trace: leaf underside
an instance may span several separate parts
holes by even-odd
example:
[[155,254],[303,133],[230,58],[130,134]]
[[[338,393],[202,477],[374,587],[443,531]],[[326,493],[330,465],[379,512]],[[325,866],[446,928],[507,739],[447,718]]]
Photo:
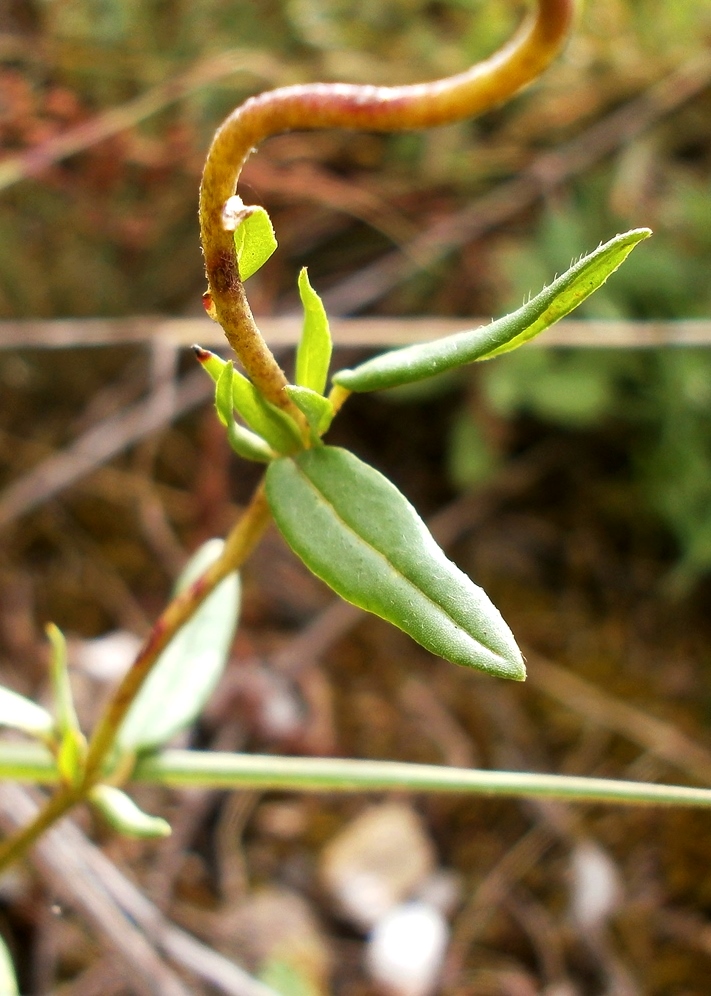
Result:
[[395,624],[432,653],[459,664],[478,668],[494,675],[521,680],[525,678],[524,662],[509,628],[484,591],[445,556],[410,503],[385,477],[350,453],[337,447],[324,446],[274,461],[268,468],[266,479],[267,496],[276,524],[291,547],[309,568],[344,599]]

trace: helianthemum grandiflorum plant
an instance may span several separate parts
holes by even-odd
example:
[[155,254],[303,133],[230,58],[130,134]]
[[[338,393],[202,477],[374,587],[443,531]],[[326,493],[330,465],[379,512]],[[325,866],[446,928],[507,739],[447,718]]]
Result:
[[79,801],[88,801],[120,831],[149,837],[170,832],[165,822],[141,813],[119,786],[132,779],[172,785],[239,786],[342,790],[400,787],[604,800],[711,805],[709,790],[534,774],[463,770],[416,765],[220,754],[163,749],[170,736],[194,721],[223,671],[239,614],[239,570],[272,520],[304,564],[344,599],[395,624],[435,655],[500,677],[523,680],[526,668],[513,634],[484,591],[445,556],[410,503],[388,479],[346,450],[323,443],[324,434],[351,392],[373,391],[409,383],[517,348],[572,311],[608,278],[649,231],[643,228],[618,235],[577,262],[513,314],[458,335],[386,353],[352,369],[330,372],[332,346],[327,315],[304,269],[298,282],[305,317],[291,384],[263,340],[247,302],[244,283],[277,248],[270,219],[262,207],[245,205],[236,192],[241,167],[254,148],[268,136],[294,129],[353,128],[382,131],[427,128],[471,116],[504,101],[538,76],[561,50],[572,24],[575,0],[539,0],[535,11],[509,43],[483,63],[449,79],[395,88],[326,84],[286,87],[249,99],[221,124],[208,154],[200,192],[200,219],[207,280],[206,311],[221,325],[241,367],[197,346],[195,355],[215,384],[215,406],[237,456],[266,465],[263,480],[225,542],[215,540],[198,551],[89,738],[80,730],[71,701],[63,639],[56,628],[49,628],[55,707],[50,713],[6,689],[0,689],[0,724],[24,731],[34,743],[0,743],[0,775],[56,786],[36,820],[0,845],[0,867],[25,851],[42,831]]

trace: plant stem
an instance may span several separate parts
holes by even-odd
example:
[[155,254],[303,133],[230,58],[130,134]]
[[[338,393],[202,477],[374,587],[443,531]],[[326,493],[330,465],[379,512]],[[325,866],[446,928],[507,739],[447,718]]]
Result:
[[[86,797],[93,784],[100,780],[104,764],[113,747],[117,732],[127,712],[162,651],[205,599],[226,576],[241,567],[260,539],[269,521],[270,515],[262,481],[245,512],[228,537],[221,556],[198,580],[172,600],[157,621],[134,662],[105,708],[90,742],[82,782],[77,786],[61,786],[30,824],[0,844],[0,870],[21,856],[47,828]],[[7,753],[11,777],[56,782],[58,775],[56,764],[46,750],[26,745],[14,752],[13,745],[7,745],[10,749],[0,748],[0,768],[2,768],[3,754]]]
[[71,787],[64,786],[59,788],[37,815],[29,824],[5,839],[0,844],[0,872],[16,860],[24,855],[36,840],[51,826],[71,809],[82,797],[81,791]]
[[[535,773],[456,768],[400,762],[242,754],[180,750],[168,750],[139,759],[131,777],[133,782],[164,785],[176,788],[279,790],[321,792],[401,791],[456,792],[515,798],[556,798],[572,802],[711,807],[711,789],[683,786]],[[59,777],[56,764],[48,751],[38,744],[0,744],[0,778],[55,785]]]
[[252,381],[268,400],[294,414],[293,406],[285,393],[286,378],[256,327],[239,274],[232,231],[225,228],[223,213],[228,198],[233,197],[243,164],[254,148],[268,136],[296,129],[355,128],[373,131],[394,131],[426,128],[473,116],[500,103],[537,77],[560,51],[572,23],[576,0],[538,0],[536,15],[528,20],[514,38],[488,59],[455,76],[429,83],[397,87],[382,87],[340,84],[311,84],[280,88],[249,99],[226,119],[213,140],[204,169],[200,193],[200,226],[210,298],[221,326]]
[[626,804],[711,806],[711,789],[607,779],[522,772],[494,771],[397,762],[329,758],[287,757],[178,750],[169,750],[139,760],[133,775],[134,781],[180,787],[339,792],[394,790],[441,792],[463,792],[521,798],[543,797],[580,802],[613,802]]
[[97,781],[104,763],[113,746],[115,738],[122,721],[160,654],[205,599],[226,576],[241,567],[260,539],[269,521],[270,515],[262,481],[245,512],[228,537],[221,556],[199,579],[173,599],[156,622],[133,664],[119,685],[99,721],[90,742],[86,765],[85,786],[89,787]]

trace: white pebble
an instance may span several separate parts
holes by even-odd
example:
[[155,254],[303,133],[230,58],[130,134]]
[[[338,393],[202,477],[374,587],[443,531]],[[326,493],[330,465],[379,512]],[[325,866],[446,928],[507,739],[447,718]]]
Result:
[[607,853],[598,844],[588,841],[584,841],[576,846],[572,855],[572,882],[571,911],[573,918],[579,926],[589,928],[598,927],[608,918],[618,905],[621,897],[621,887],[617,867]]
[[394,908],[376,924],[368,943],[366,951],[366,963],[372,978],[396,996],[426,996],[435,990],[447,945],[449,932],[446,920],[438,910],[423,902],[415,901],[402,904]]

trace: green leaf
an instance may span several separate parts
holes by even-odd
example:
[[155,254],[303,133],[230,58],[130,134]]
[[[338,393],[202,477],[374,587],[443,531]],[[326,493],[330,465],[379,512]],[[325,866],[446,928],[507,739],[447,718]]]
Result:
[[325,391],[332,350],[332,343],[328,320],[324,306],[319,296],[310,284],[305,266],[300,272],[298,280],[299,291],[304,311],[304,320],[301,338],[297,348],[295,381],[298,386],[308,388],[320,394]]
[[475,361],[492,357],[516,348],[532,339],[573,310],[606,281],[638,243],[651,235],[650,229],[638,229],[615,237],[578,262],[520,309],[484,327],[450,336],[430,343],[420,344],[389,352],[373,359],[352,370],[343,370],[334,375],[333,382],[352,391],[361,392],[393,387],[427,378]]
[[50,669],[56,717],[56,725],[59,735],[59,748],[57,754],[57,765],[62,778],[67,784],[76,785],[81,783],[84,774],[87,751],[87,741],[80,728],[74,704],[67,664],[67,654],[65,638],[57,626],[51,623],[46,626],[46,632],[51,644]]
[[278,456],[262,438],[236,422],[233,416],[233,390],[234,368],[231,363],[225,363],[216,385],[215,406],[219,420],[226,426],[228,440],[233,451],[245,459],[261,462],[268,462]]
[[[117,738],[118,746],[125,751],[143,752],[162,745],[176,733],[192,723],[213,691],[226,665],[239,614],[240,589],[238,575],[234,572],[222,581],[180,630],[162,653],[121,725]],[[222,552],[223,541],[215,539],[204,544],[191,559],[178,580],[176,593],[183,590],[200,577]]]
[[244,282],[264,265],[277,248],[277,242],[271,221],[265,209],[259,206],[245,206],[236,195],[228,203],[231,207],[230,220],[235,223],[234,240],[240,278]]
[[267,496],[276,524],[295,553],[302,559],[308,568],[348,601],[395,624],[433,653],[459,664],[475,667],[499,676],[521,680],[525,678],[524,662],[510,630],[485,593],[445,556],[410,503],[386,478],[345,450],[324,446],[272,462],[266,473]]
[[[266,401],[250,381],[235,369],[230,361],[225,361],[215,354],[198,346],[193,346],[193,350],[198,360],[212,379],[217,384],[227,365],[232,366],[232,404],[239,414],[255,433],[264,440],[278,453],[289,453],[301,448],[302,444],[299,429],[287,414]],[[227,413],[228,401],[221,394],[218,415],[223,423],[229,426]]]
[[295,385],[287,385],[286,392],[294,403],[305,416],[317,440],[329,428],[334,416],[334,409],[330,400],[317,392],[308,388]]
[[76,712],[68,673],[66,641],[62,633],[55,624],[50,623],[44,628],[50,641],[51,652],[50,657],[50,673],[52,683],[57,725],[60,735],[64,736],[68,731],[81,731]]
[[68,784],[75,786],[79,786],[83,780],[88,747],[86,738],[80,730],[72,728],[68,728],[62,737],[57,754],[57,766],[62,780]]
[[92,788],[89,797],[91,802],[113,828],[123,834],[134,837],[147,839],[167,837],[172,831],[168,822],[162,818],[149,815],[143,812],[128,795],[116,787],[103,784],[98,784]]
[[0,685],[0,725],[21,731],[28,735],[47,743],[52,743],[54,739],[55,724],[52,716],[48,711],[20,694]]
[[196,358],[203,368],[208,374],[216,385],[228,362],[209,350],[205,349],[197,344],[193,344],[191,348]]
[[4,996],[20,996],[20,992],[11,956],[7,945],[2,937],[0,937],[0,993]]
[[233,399],[234,407],[251,429],[264,439],[279,453],[290,453],[302,447],[301,437],[298,427],[288,415],[264,399],[254,385],[235,369],[233,379]]

